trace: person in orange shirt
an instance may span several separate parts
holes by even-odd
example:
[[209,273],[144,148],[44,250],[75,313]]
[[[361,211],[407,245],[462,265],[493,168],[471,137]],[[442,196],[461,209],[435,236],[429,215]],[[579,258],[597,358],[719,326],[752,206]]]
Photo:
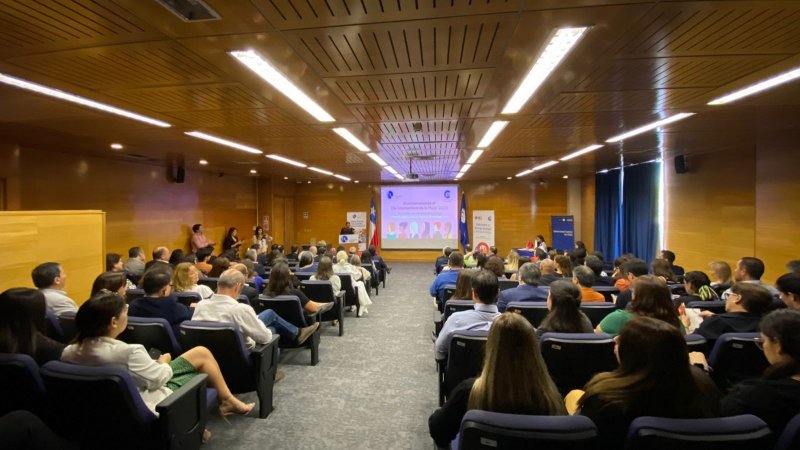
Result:
[[604,296],[591,288],[594,282],[594,274],[591,269],[583,265],[573,268],[573,281],[581,290],[581,302],[604,302],[605,300]]

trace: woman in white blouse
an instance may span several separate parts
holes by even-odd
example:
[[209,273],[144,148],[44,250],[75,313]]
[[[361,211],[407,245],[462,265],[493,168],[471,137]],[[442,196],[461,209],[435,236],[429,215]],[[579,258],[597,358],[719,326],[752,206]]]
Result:
[[210,298],[214,293],[212,289],[205,285],[199,285],[198,282],[200,278],[200,270],[190,263],[179,263],[176,267],[173,275],[172,284],[176,292],[195,292],[200,294],[202,300]]
[[351,274],[354,286],[357,291],[357,295],[360,307],[359,310],[359,316],[368,313],[368,308],[372,303],[368,295],[363,280],[363,274],[360,266],[358,269],[349,263],[347,253],[343,251],[339,251],[336,256],[338,262],[333,267],[334,273],[340,273]]
[[254,403],[244,403],[233,395],[225,382],[217,362],[208,349],[204,347],[194,347],[173,360],[169,353],[162,354],[156,361],[152,359],[145,348],[139,344],[129,344],[116,339],[126,328],[128,322],[127,307],[122,297],[113,293],[97,295],[81,305],[75,319],[75,324],[78,332],[75,344],[67,345],[60,360],[71,363],[94,366],[101,365],[114,365],[126,367],[132,378],[147,407],[155,413],[155,406],[173,392],[199,373],[208,374],[208,384],[218,390],[220,403],[219,409],[222,416],[233,414],[246,415],[253,409]]
[[332,261],[330,257],[325,256],[320,259],[317,268],[316,273],[310,277],[310,280],[317,280],[330,281],[335,296],[341,289],[341,279],[336,275],[334,273]]

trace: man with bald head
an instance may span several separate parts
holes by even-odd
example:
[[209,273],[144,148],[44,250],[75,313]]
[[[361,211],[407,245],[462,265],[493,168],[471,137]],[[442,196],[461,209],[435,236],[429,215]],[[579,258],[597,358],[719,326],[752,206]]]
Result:
[[548,286],[554,281],[562,278],[555,270],[555,262],[551,259],[543,259],[539,264],[540,273],[541,275],[538,284],[542,286]]
[[145,264],[145,273],[155,266],[158,268],[162,268],[159,264],[164,264],[163,268],[168,268],[172,271],[173,267],[169,262],[170,250],[166,247],[157,247],[153,250],[152,255],[153,259]]

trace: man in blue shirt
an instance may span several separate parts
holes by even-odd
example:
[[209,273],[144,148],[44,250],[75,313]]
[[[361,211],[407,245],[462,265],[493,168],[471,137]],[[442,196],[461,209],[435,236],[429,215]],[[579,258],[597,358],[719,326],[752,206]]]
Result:
[[469,330],[489,330],[493,322],[500,314],[495,303],[499,292],[497,275],[487,270],[480,270],[472,280],[472,295],[474,303],[474,310],[455,312],[448,318],[438,336],[435,345],[437,359],[445,359],[448,352],[453,335],[460,331]]
[[463,267],[464,263],[462,254],[457,251],[453,251],[448,258],[448,264],[449,270],[442,271],[435,279],[430,288],[430,295],[437,298],[436,299],[437,304],[441,306],[444,302],[444,293],[446,285],[454,285],[456,284],[459,272]]
[[538,286],[541,275],[539,268],[534,263],[525,263],[518,270],[519,284],[516,288],[511,289],[507,289],[501,292],[497,301],[497,306],[500,312],[504,312],[510,302],[517,302],[546,301],[550,290]]

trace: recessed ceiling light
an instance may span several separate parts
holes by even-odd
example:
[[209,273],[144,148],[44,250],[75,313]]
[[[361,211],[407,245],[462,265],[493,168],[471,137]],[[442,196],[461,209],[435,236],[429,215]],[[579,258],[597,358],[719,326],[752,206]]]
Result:
[[557,30],[520,85],[502,110],[502,114],[512,114],[518,112],[570,51],[588,28],[583,26],[576,28],[563,28]]
[[531,169],[527,169],[515,175],[517,177],[521,177],[529,174],[533,172],[533,170]]
[[199,159],[199,164],[202,165],[207,165],[209,161],[202,159],[200,161]]
[[559,163],[559,162],[560,161],[552,160],[534,167],[532,169],[533,171],[537,171],[545,168],[550,167]]
[[607,143],[611,143],[618,142],[623,140],[646,132],[689,117],[696,113],[680,113],[669,117],[643,126],[613,137],[606,140]]
[[335,122],[334,118],[277,70],[257,53],[251,49],[244,51],[232,51],[228,53],[235,58],[275,88],[284,95],[321,122]]
[[569,178],[568,175],[564,175],[562,178],[564,179],[568,179]]
[[351,179],[345,176],[338,174],[334,174],[334,177],[341,179],[345,181],[351,181]]
[[384,167],[388,165],[377,153],[373,153],[371,152],[366,155],[369,157],[378,164],[382,167]]
[[303,168],[307,167],[307,165],[303,163],[275,154],[267,154],[266,157],[277,161]]
[[333,172],[330,172],[330,171],[318,168],[311,166],[313,167],[308,167],[308,169],[313,171],[327,175],[333,175]]
[[459,174],[458,172],[454,178],[454,180],[459,180],[464,174],[463,172],[459,172]]
[[124,148],[125,147],[121,144],[117,143],[112,143],[110,146],[110,148],[116,150],[120,150]]
[[579,150],[560,158],[560,161],[566,161],[571,159],[582,155],[596,150],[603,147],[603,144],[594,144]]
[[262,154],[263,152],[255,148],[222,138],[214,136],[204,133],[197,131],[191,131],[189,132],[185,132],[184,134],[197,138],[212,142],[240,150],[250,153],[257,154]]
[[354,180],[354,183],[358,184],[359,182],[359,180]]
[[386,166],[383,168],[394,175],[398,175],[398,173],[393,167],[389,166]]
[[251,169],[250,172],[250,174],[257,174],[257,170],[255,169]]
[[510,177],[505,178],[508,180],[511,180],[513,178],[509,176]]
[[490,146],[492,142],[499,134],[505,127],[509,122],[507,121],[494,121],[481,140],[476,147],[485,148]]
[[467,162],[467,164],[474,164],[484,151],[485,150],[477,149],[479,150],[474,150],[471,155]]
[[800,66],[787,72],[780,74],[757,83],[723,96],[714,99],[707,103],[709,105],[719,105],[729,103],[754,94],[767,90],[771,88],[791,81],[800,78]]
[[359,150],[363,152],[371,152],[370,148],[367,146],[360,140],[348,130],[344,128],[334,128],[333,131],[342,137]]
[[459,172],[464,173],[466,173],[472,166],[472,164],[467,163],[462,166]]
[[288,180],[289,178],[290,177],[285,177],[287,176],[283,177],[284,180]]
[[307,184],[311,184],[311,183],[310,179],[308,182],[307,180]]
[[9,85],[30,91],[46,95],[88,107],[160,127],[171,127],[171,124],[109,105],[95,101],[59,90],[0,73],[0,82]]

